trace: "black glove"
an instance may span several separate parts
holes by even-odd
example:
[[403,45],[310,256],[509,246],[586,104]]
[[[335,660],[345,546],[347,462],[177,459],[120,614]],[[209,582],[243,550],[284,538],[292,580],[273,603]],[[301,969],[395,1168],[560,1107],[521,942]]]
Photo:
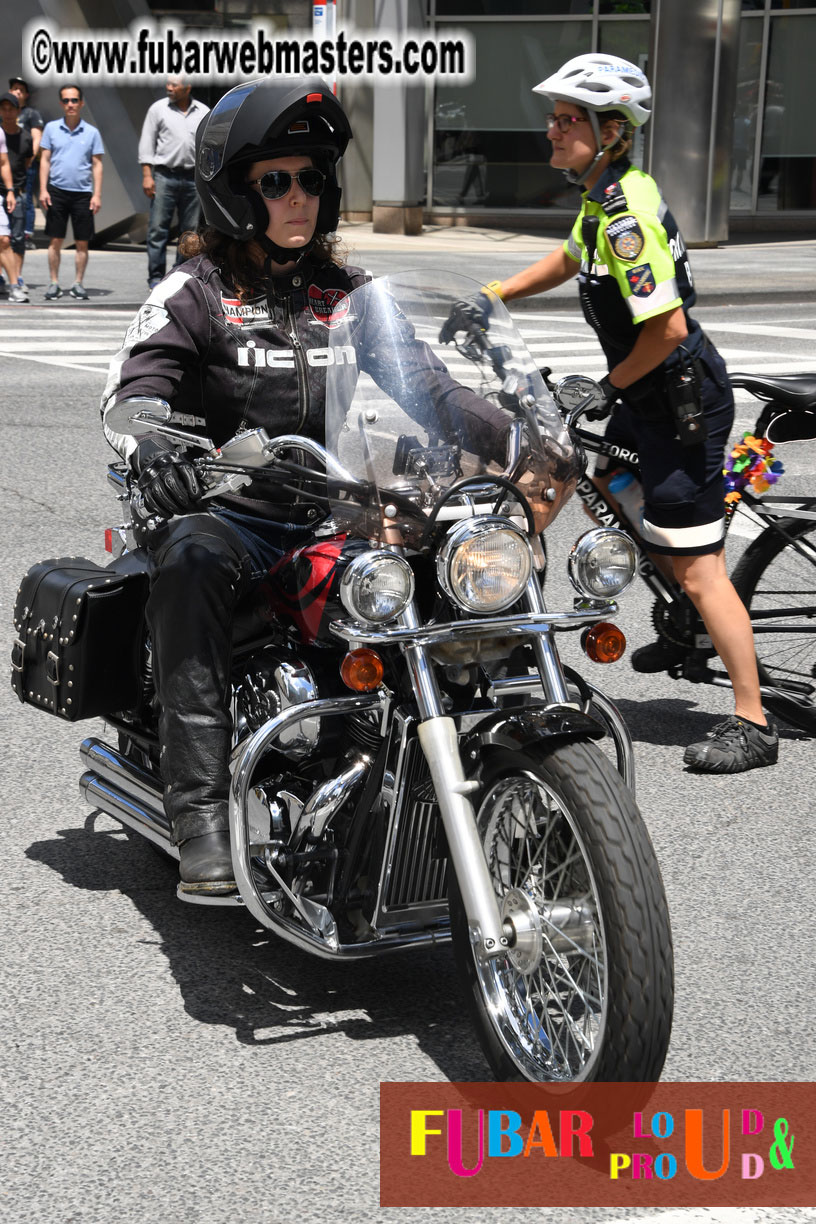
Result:
[[495,281],[484,287],[473,299],[457,301],[452,308],[448,318],[441,328],[439,335],[440,342],[447,343],[454,339],[455,334],[462,331],[471,336],[481,337],[489,326],[493,303],[499,296],[498,290],[501,282]]
[[585,414],[586,420],[603,420],[610,415],[615,404],[620,398],[620,390],[613,385],[607,375],[600,381],[599,385],[604,394],[604,401],[596,407],[588,410]]
[[153,452],[146,464],[139,463],[137,486],[142,495],[145,508],[150,514],[165,518],[194,511],[199,508],[197,504],[205,490],[190,459],[181,452],[174,450]]

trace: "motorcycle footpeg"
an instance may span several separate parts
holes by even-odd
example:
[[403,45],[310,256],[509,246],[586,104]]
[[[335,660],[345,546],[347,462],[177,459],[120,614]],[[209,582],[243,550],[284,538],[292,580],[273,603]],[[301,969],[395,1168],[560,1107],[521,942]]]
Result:
[[[245,904],[237,890],[229,894],[193,893],[183,891],[179,883],[176,895],[179,900],[196,905],[241,907]],[[283,902],[284,898],[283,891],[270,891],[262,892],[262,894],[266,902],[273,907]]]
[[179,900],[196,905],[219,906],[240,906],[244,904],[240,895],[236,891],[226,894],[184,891],[179,883],[176,894]]

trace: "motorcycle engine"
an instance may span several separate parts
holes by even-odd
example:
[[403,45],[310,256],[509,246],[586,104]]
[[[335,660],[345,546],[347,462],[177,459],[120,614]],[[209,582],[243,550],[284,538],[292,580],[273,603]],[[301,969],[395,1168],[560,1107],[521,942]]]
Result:
[[[248,659],[242,674],[233,687],[234,724],[237,743],[247,735],[256,731],[267,722],[292,706],[316,699],[318,692],[314,676],[305,663],[290,652],[275,646],[269,646]],[[303,719],[284,730],[277,739],[277,749],[292,760],[304,760],[316,750],[320,734],[320,718],[312,717]]]

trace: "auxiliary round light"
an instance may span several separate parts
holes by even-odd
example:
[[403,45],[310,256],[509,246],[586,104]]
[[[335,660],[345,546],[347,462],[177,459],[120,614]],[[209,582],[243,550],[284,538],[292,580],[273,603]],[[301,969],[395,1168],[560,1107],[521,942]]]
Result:
[[599,528],[588,531],[577,540],[570,553],[568,560],[568,574],[573,585],[580,594],[595,599],[612,599],[618,596],[630,585],[637,573],[637,553],[633,540],[623,531],[616,528]]
[[356,620],[378,624],[394,620],[412,600],[414,592],[414,578],[409,563],[400,555],[384,550],[378,550],[361,554],[350,563],[341,580],[340,593],[341,600],[347,612]]
[[614,662],[621,658],[626,648],[626,639],[619,627],[609,622],[600,622],[583,632],[581,641],[586,654],[594,662],[604,664]]
[[360,648],[345,655],[341,663],[340,671],[342,680],[347,687],[357,692],[372,692],[382,684],[384,669],[382,660],[376,652],[368,648]]
[[441,586],[451,599],[467,612],[487,614],[504,610],[516,602],[525,591],[532,569],[532,553],[526,536],[514,524],[496,516],[479,516],[458,522],[450,531],[437,557],[437,575]]

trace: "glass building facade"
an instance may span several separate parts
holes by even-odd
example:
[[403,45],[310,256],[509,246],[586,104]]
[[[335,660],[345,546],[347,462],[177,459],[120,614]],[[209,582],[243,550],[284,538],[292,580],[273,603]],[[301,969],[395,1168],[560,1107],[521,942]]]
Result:
[[[543,129],[544,99],[530,90],[572,56],[592,51],[619,54],[648,71],[651,3],[642,0],[429,0],[429,23],[440,33],[462,27],[471,34],[477,51],[478,79],[467,87],[436,86],[434,93],[426,206],[445,211],[455,208],[479,213],[574,212],[578,203],[577,189],[567,187],[560,172],[549,168],[550,146]],[[730,212],[734,217],[816,213],[816,126],[810,118],[809,96],[816,57],[816,4],[792,0],[743,0],[739,31],[738,74],[733,133]],[[642,165],[642,144],[635,142],[634,161]]]

